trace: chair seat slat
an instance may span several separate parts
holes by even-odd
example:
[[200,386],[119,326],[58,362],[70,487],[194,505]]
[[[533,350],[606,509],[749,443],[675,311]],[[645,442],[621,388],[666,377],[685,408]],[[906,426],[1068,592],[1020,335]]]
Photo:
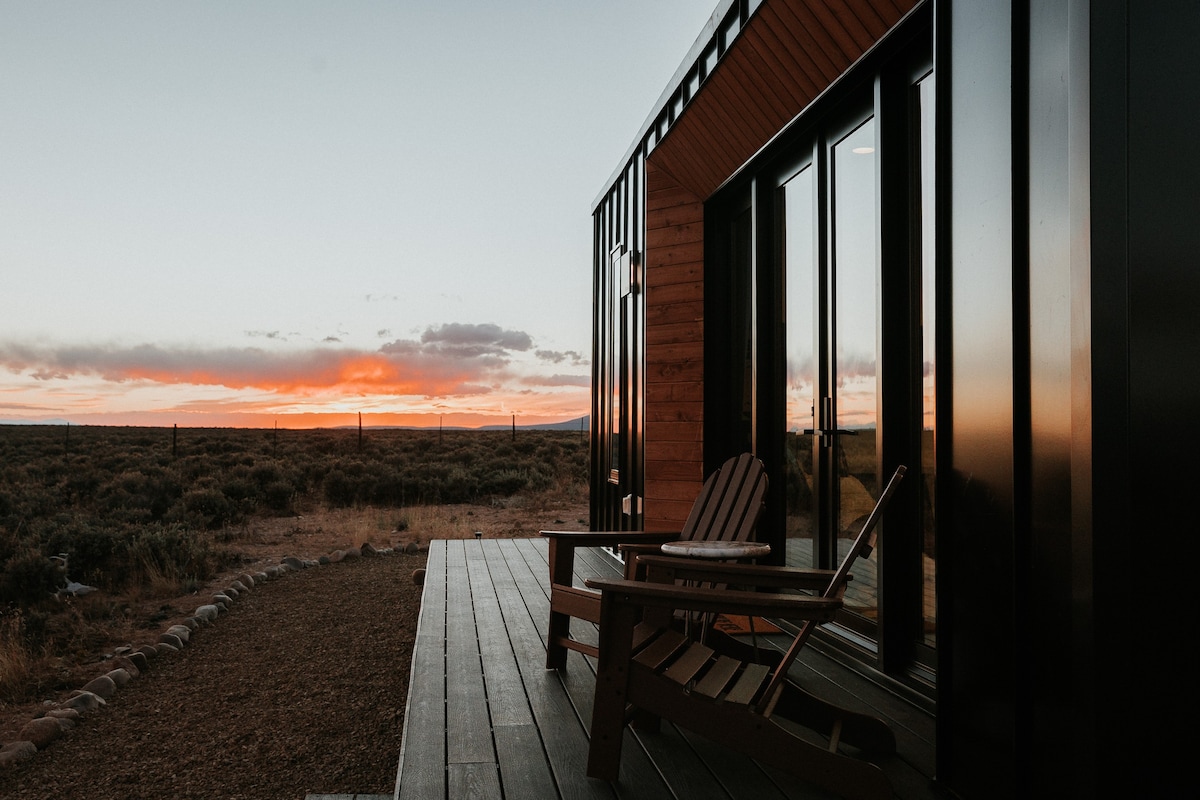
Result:
[[637,624],[634,629],[632,647],[633,652],[638,652],[662,630],[661,627],[645,622]]
[[658,670],[679,650],[688,643],[688,638],[677,630],[663,630],[658,637],[635,656],[633,660],[654,670]]
[[719,656],[702,679],[693,687],[693,692],[714,699],[724,690],[741,665],[738,660],[725,656]]
[[691,644],[683,654],[664,672],[664,676],[681,685],[685,685],[695,677],[715,653],[712,649],[700,643],[696,642]]
[[754,664],[747,664],[733,687],[725,698],[728,702],[742,705],[749,704],[753,700],[769,673],[769,669],[766,665]]

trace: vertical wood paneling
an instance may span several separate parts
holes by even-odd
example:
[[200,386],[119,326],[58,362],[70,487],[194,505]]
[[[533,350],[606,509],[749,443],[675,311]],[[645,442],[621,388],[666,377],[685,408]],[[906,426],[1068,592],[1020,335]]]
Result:
[[680,485],[690,486],[692,498],[698,493],[703,479],[703,450],[700,432],[703,421],[703,202],[648,160],[646,167],[647,198],[646,203],[646,355],[644,524],[647,529],[678,529],[686,519],[691,502],[679,502]]

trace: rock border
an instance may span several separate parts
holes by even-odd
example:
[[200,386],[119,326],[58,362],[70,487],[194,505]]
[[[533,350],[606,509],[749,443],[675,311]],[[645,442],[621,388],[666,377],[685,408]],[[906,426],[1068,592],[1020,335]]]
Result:
[[[158,636],[155,644],[123,645],[102,656],[108,670],[69,693],[65,700],[44,700],[45,711],[27,722],[19,731],[17,739],[0,745],[0,769],[32,758],[69,732],[82,717],[102,709],[118,692],[150,667],[153,661],[161,656],[185,649],[196,632],[214,623],[233,606],[241,596],[266,583],[305,569],[356,560],[360,558],[401,554],[412,555],[427,551],[428,545],[410,541],[395,547],[376,548],[369,543],[333,552],[315,559],[304,559],[294,556],[284,556],[278,563],[253,573],[245,572],[236,575],[225,588],[214,593],[209,601],[198,606],[192,615],[165,628]],[[411,577],[417,585],[423,585],[424,569],[416,569]]]

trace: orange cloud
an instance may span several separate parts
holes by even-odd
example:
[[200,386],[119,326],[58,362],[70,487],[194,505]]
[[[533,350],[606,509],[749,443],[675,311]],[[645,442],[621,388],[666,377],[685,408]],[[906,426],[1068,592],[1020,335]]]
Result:
[[194,348],[145,344],[133,346],[55,345],[0,342],[0,364],[14,372],[24,372],[40,382],[77,376],[93,376],[116,384],[130,381],[222,387],[284,393],[325,391],[428,397],[466,396],[492,393],[495,384],[507,380],[512,353],[532,348],[532,340],[524,332],[505,330],[493,325],[471,325],[456,323],[426,330],[419,340],[394,340],[373,351],[339,348],[318,348],[269,350],[258,347]]
[[[392,340],[373,350],[332,346],[224,347],[216,348],[159,346],[77,345],[0,341],[0,408],[24,421],[55,418],[85,424],[270,426],[278,422],[301,427],[349,424],[359,411],[372,417],[372,425],[438,425],[445,416],[462,414],[462,425],[501,424],[518,415],[520,425],[577,418],[587,412],[589,379],[578,355],[535,352],[529,335],[491,325],[450,324],[427,329],[419,338]],[[538,367],[560,367],[577,366],[581,374],[543,373]],[[4,380],[5,368],[16,378]]]

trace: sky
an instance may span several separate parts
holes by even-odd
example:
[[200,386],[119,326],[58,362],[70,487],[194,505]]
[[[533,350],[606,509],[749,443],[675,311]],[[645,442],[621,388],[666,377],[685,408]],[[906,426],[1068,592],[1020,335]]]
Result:
[[580,418],[589,411],[591,328],[591,207],[713,11],[717,0],[359,0],[121,1],[0,0],[0,421],[169,426],[319,427],[357,423],[438,425],[529,424]]

